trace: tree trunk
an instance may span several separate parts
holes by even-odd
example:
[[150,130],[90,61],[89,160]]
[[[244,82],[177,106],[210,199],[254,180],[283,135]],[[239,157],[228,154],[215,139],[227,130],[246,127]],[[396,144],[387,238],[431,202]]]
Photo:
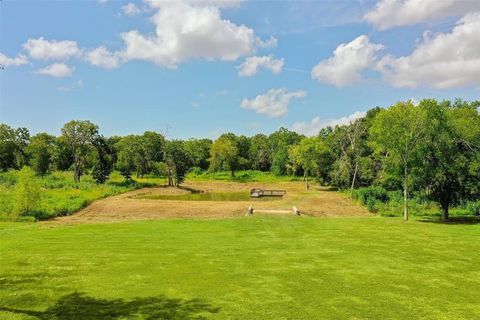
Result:
[[442,221],[448,221],[449,219],[449,208],[448,204],[444,204],[443,206],[442,204]]
[[403,216],[404,214],[404,220],[407,221],[409,217],[408,208],[408,172],[407,165],[405,162],[404,167],[404,211]]
[[353,192],[355,184],[358,168],[358,161],[355,162],[355,167],[354,174],[352,179],[351,190],[350,194],[352,197],[353,193]]
[[74,160],[74,182],[76,182],[76,183],[80,182],[80,158],[76,156]]
[[309,184],[308,175],[308,171],[306,170],[304,175],[304,179],[306,183],[306,189],[309,190]]

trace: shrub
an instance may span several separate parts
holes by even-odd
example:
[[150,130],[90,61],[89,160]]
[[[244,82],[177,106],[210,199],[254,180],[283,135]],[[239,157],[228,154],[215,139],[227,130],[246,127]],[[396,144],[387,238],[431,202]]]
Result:
[[468,203],[467,208],[468,212],[473,215],[479,216],[480,214],[480,200],[476,200],[478,201],[473,201]]
[[367,205],[370,199],[384,203],[388,202],[389,198],[387,191],[382,187],[378,186],[369,186],[371,187],[364,188],[360,188],[356,190],[354,190],[353,197],[361,202],[362,204]]
[[374,213],[372,212],[377,212],[378,210],[376,206],[376,202],[374,198],[368,198],[366,203],[368,211]]
[[13,214],[17,216],[26,215],[33,215],[38,208],[39,203],[41,195],[40,187],[35,177],[35,173],[32,169],[28,167],[24,167],[19,173],[18,183],[16,185],[14,190],[15,200],[15,204]]

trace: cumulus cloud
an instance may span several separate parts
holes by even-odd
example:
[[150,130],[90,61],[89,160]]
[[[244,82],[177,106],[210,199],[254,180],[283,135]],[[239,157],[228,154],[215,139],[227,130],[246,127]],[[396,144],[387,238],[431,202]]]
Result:
[[67,40],[63,41],[50,40],[46,40],[42,37],[36,39],[30,39],[22,46],[28,53],[30,57],[34,59],[49,60],[67,60],[72,57],[79,55],[81,51],[78,47],[76,42]]
[[385,47],[380,44],[371,43],[366,35],[362,35],[348,43],[340,44],[335,50],[332,57],[322,61],[313,68],[311,74],[313,79],[331,84],[340,87],[347,86],[359,81],[362,78],[360,72],[365,69],[371,67],[375,60],[377,52]]
[[272,54],[268,56],[257,56],[247,57],[243,63],[236,68],[239,69],[238,74],[241,76],[245,76],[247,77],[254,76],[258,71],[261,68],[269,69],[273,74],[278,74],[282,71],[284,64],[284,59],[275,59]]
[[130,2],[130,3],[127,4],[121,7],[121,9],[123,12],[123,14],[130,16],[134,16],[139,14],[141,13],[141,9],[136,5],[135,4]]
[[121,35],[125,46],[121,53],[123,58],[127,60],[142,60],[149,61],[168,68],[175,68],[181,63],[192,59],[219,60],[233,61],[243,56],[251,54],[259,47],[271,46],[275,40],[263,41],[257,37],[253,30],[244,25],[237,25],[228,20],[221,17],[221,8],[238,4],[237,2],[225,1],[179,1],[171,2],[150,0],[146,2],[152,10],[157,10],[151,19],[155,27],[155,33],[145,35],[136,30],[132,30]]
[[315,117],[309,122],[295,122],[292,126],[292,130],[304,135],[309,136],[313,136],[318,135],[319,131],[324,128],[329,127],[333,127],[338,126],[347,125],[353,122],[358,119],[365,117],[366,112],[362,111],[358,111],[354,113],[347,116],[336,119],[330,119],[322,120],[319,116]]
[[95,66],[107,69],[113,69],[119,66],[120,61],[118,55],[109,51],[105,46],[101,46],[97,48],[89,51],[85,55],[85,59],[90,63]]
[[385,79],[395,87],[416,87],[424,85],[440,89],[452,88],[466,86],[480,86],[480,12],[467,15],[461,19],[450,33],[439,33],[432,36],[428,33],[424,33],[424,38],[410,55],[397,58],[390,55],[385,56],[378,62],[377,69],[383,73]]
[[62,77],[67,77],[72,75],[74,69],[63,63],[55,63],[53,64],[48,66],[44,68],[38,70],[33,73],[44,75],[61,78]]
[[398,26],[411,25],[423,22],[430,21],[446,17],[461,16],[473,11],[480,11],[480,2],[475,0],[457,1],[459,0],[380,0],[373,9],[369,11],[364,15],[364,19],[372,24],[378,29],[383,30]]
[[11,58],[7,56],[0,52],[0,66],[8,67],[11,66],[19,66],[28,63],[28,60],[26,56],[20,54],[13,58]]
[[264,94],[259,95],[251,100],[244,98],[241,103],[241,107],[249,110],[253,110],[257,113],[265,114],[271,117],[278,117],[283,115],[287,113],[291,98],[302,98],[306,96],[306,92],[302,90],[293,91],[289,92],[286,88],[281,88],[279,89],[271,89]]

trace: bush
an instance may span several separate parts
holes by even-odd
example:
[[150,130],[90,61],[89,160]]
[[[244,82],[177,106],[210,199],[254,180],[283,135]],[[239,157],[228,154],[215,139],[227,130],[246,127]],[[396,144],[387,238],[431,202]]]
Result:
[[468,212],[473,215],[478,216],[480,215],[480,200],[476,200],[478,201],[473,201],[468,203],[467,208]]
[[367,208],[369,212],[377,212],[378,210],[376,206],[376,202],[374,198],[368,198],[367,201],[366,206],[367,204]]
[[365,204],[370,212],[379,212],[379,206],[388,202],[389,200],[389,196],[387,192],[383,187],[377,186],[371,186],[369,187],[356,189],[352,194],[353,198],[359,201],[364,205]]
[[353,197],[361,202],[362,204],[367,205],[370,199],[374,200],[376,202],[380,202],[384,203],[388,202],[389,198],[387,191],[382,187],[378,186],[369,186],[371,187],[361,188],[354,190]]
[[32,169],[28,167],[24,167],[19,173],[19,178],[14,190],[15,200],[15,204],[13,212],[14,216],[29,215],[34,215],[38,207],[41,195],[40,187],[35,177],[35,173]]
[[203,174],[203,170],[199,167],[192,167],[189,171],[189,173],[194,174],[192,175],[198,176],[202,174]]

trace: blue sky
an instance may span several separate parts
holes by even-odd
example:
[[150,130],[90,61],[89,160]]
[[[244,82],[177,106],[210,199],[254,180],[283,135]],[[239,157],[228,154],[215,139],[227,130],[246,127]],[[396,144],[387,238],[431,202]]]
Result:
[[434,0],[359,1],[175,1],[4,1],[0,2],[0,88],[0,122],[16,127],[25,126],[35,133],[45,131],[56,135],[64,123],[72,119],[88,119],[99,125],[104,135],[121,135],[149,130],[163,131],[169,126],[169,136],[175,138],[214,137],[229,131],[241,134],[269,133],[283,126],[310,135],[327,125],[344,123],[361,116],[368,108],[390,105],[400,100],[425,98],[452,99],[456,97],[472,100],[480,97],[480,2],[443,0],[441,6]]

